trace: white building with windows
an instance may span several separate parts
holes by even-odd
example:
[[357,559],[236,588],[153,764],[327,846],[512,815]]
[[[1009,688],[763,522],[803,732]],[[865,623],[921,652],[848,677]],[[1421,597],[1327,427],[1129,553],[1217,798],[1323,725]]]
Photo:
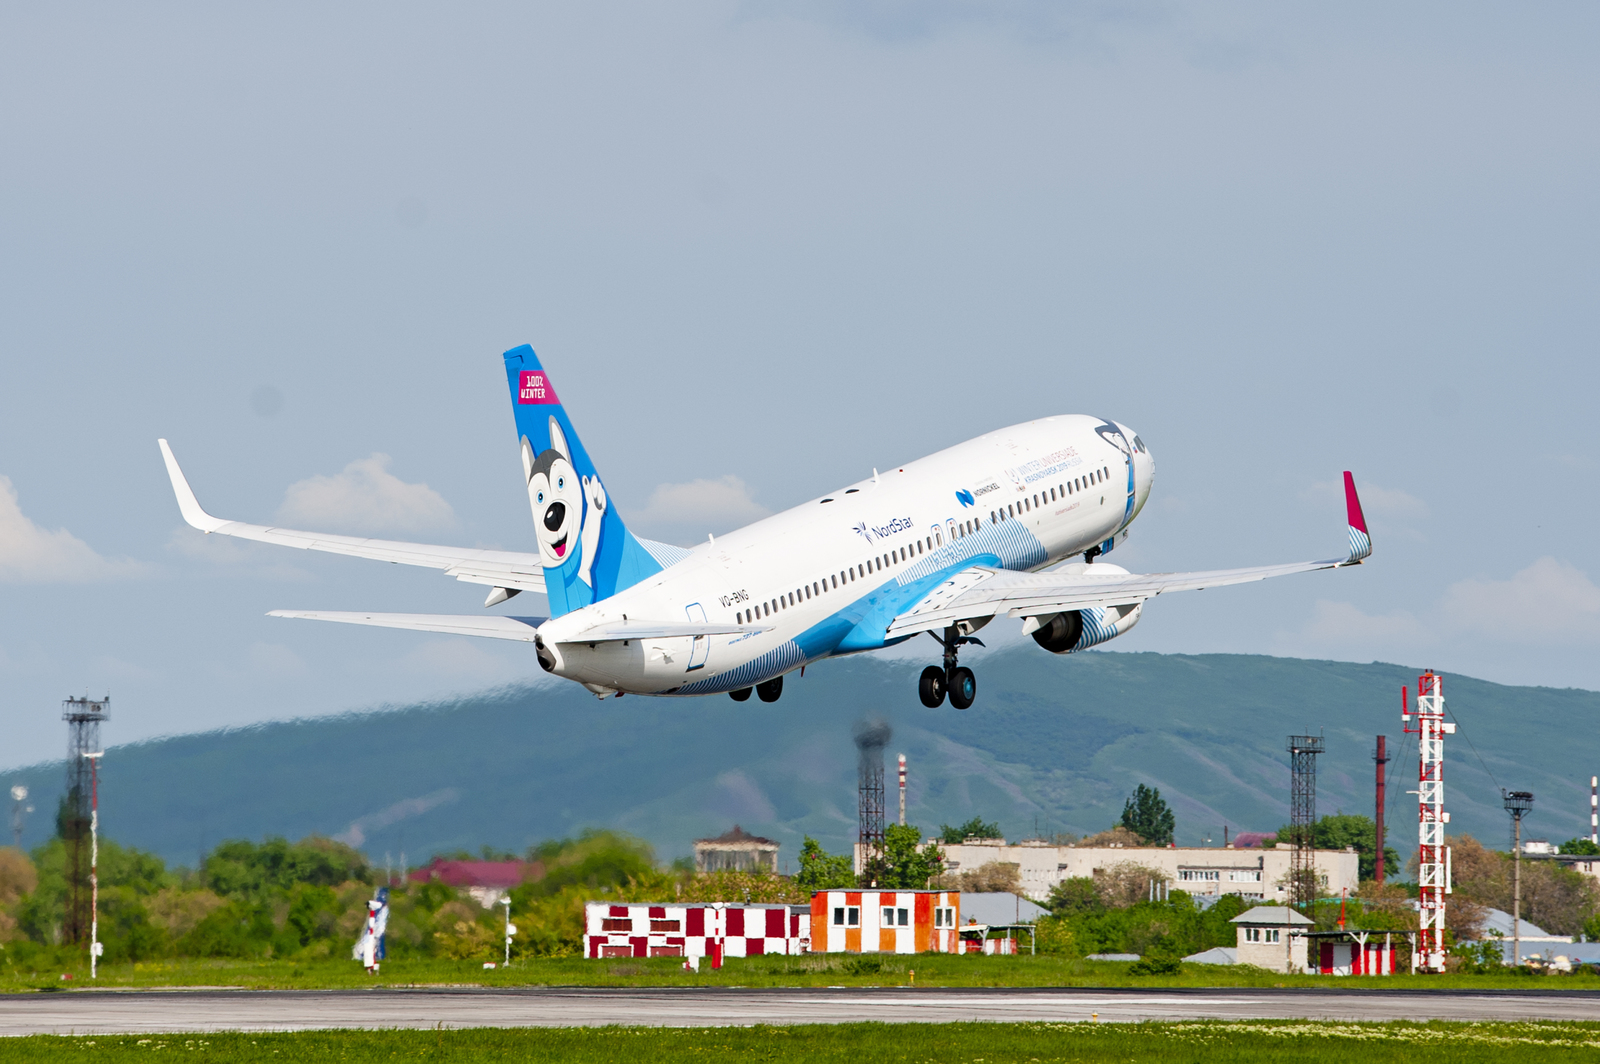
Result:
[[[1288,846],[1236,848],[1230,847],[1075,847],[1030,840],[1014,843],[997,840],[971,839],[961,844],[940,844],[946,858],[946,872],[974,871],[988,863],[1017,864],[1024,895],[1041,903],[1063,879],[1093,876],[1094,872],[1125,863],[1146,866],[1157,872],[1165,884],[1193,895],[1216,896],[1235,893],[1249,900],[1272,904],[1287,901],[1286,885],[1292,851]],[[1358,885],[1359,855],[1352,849],[1315,851],[1314,862],[1320,889],[1326,896],[1338,896],[1343,889],[1353,894]]]
[[1313,922],[1307,917],[1284,906],[1257,906],[1232,919],[1237,929],[1236,963],[1255,966],[1272,971],[1295,973],[1304,972],[1307,966],[1308,948],[1304,932],[1312,928]]

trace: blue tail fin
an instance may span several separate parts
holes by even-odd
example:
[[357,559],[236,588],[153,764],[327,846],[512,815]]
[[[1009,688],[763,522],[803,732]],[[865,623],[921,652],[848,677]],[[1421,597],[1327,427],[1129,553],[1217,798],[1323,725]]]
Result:
[[504,360],[511,391],[525,477],[552,616],[559,616],[609,597],[661,570],[662,566],[626,528],[531,346],[525,345],[505,352]]

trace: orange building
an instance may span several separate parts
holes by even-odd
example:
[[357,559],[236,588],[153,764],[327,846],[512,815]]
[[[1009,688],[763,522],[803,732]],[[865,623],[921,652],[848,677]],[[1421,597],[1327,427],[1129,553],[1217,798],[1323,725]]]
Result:
[[811,952],[878,952],[907,954],[923,952],[958,953],[960,893],[956,891],[893,891],[863,890],[859,891],[815,891],[811,903]]

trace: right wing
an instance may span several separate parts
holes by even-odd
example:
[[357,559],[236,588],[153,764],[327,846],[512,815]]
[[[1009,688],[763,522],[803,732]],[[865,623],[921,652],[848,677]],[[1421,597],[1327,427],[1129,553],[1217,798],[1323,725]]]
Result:
[[1075,572],[1023,573],[976,565],[955,573],[890,622],[885,633],[890,638],[943,629],[960,621],[1004,616],[1044,618],[1067,611],[1139,604],[1163,593],[1247,583],[1295,573],[1357,565],[1371,555],[1371,541],[1351,474],[1345,471],[1348,553],[1344,558],[1220,570],[1177,573],[1133,574],[1122,572],[1097,572],[1098,566],[1088,565]]
[[537,554],[531,553],[462,548],[299,531],[214,518],[202,509],[179,466],[166,439],[158,441],[183,518],[190,525],[202,531],[273,544],[443,570],[460,581],[521,591],[545,592],[543,569]]

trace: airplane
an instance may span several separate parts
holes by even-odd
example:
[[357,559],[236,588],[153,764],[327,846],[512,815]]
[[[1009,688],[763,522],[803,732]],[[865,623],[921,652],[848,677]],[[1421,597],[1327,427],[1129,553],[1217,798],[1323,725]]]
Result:
[[541,668],[603,697],[624,695],[691,696],[726,693],[736,700],[778,701],[787,674],[817,661],[881,649],[926,633],[941,644],[941,660],[924,668],[917,685],[924,706],[968,709],[976,699],[976,678],[958,655],[996,617],[1018,618],[1040,648],[1058,655],[1085,651],[1126,633],[1138,623],[1145,603],[1158,595],[1361,564],[1373,550],[1352,475],[1344,472],[1349,551],[1342,558],[1214,571],[1138,574],[1102,560],[1124,542],[1153,489],[1155,459],[1138,434],[1122,423],[1084,415],[1052,416],[994,431],[824,495],[689,549],[645,539],[629,531],[531,346],[522,345],[503,354],[538,550],[530,552],[470,549],[324,534],[217,519],[202,509],[165,438],[158,442],[184,521],[202,532],[441,570],[460,581],[489,586],[485,609],[527,591],[545,595],[549,616],[445,615],[275,610],[268,615],[530,642]]

